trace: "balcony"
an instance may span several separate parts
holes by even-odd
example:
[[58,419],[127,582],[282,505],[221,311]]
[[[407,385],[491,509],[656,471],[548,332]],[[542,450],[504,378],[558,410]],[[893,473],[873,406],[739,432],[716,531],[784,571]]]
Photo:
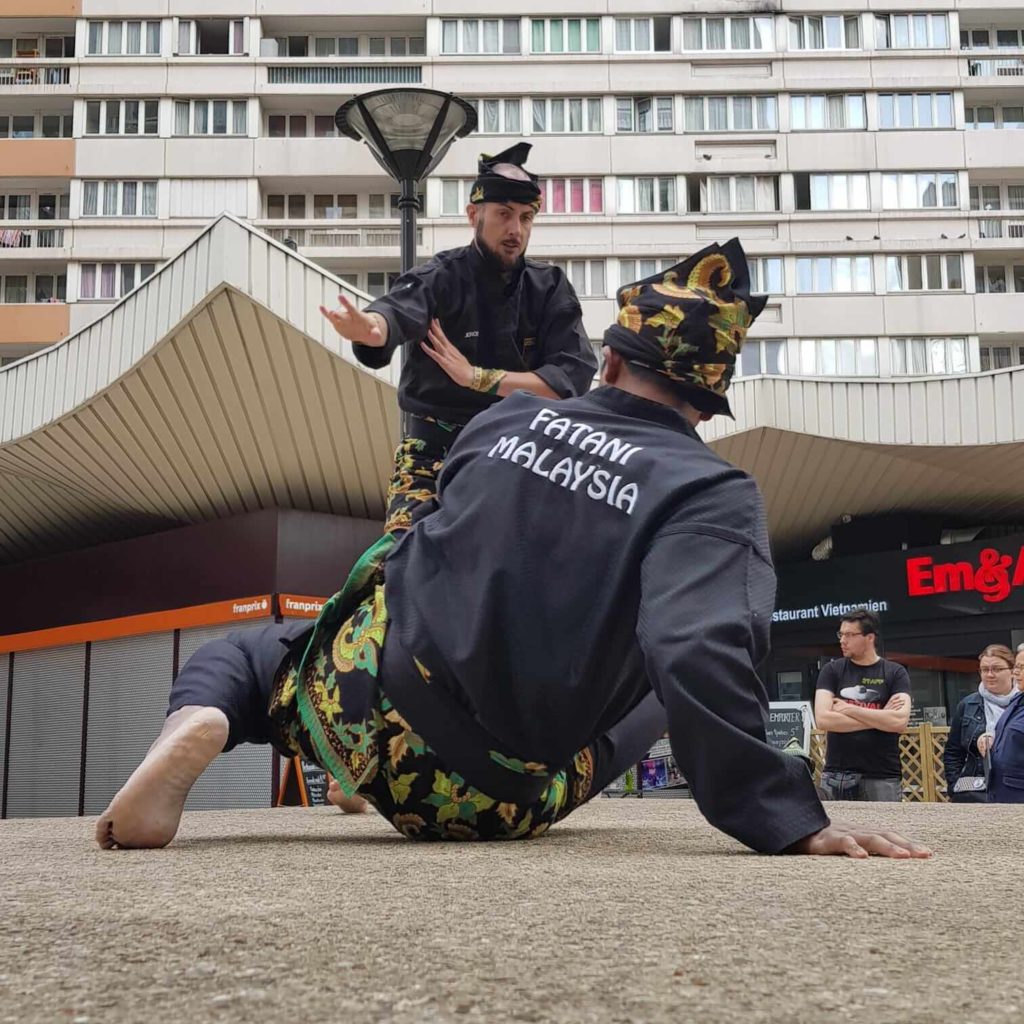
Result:
[[51,257],[62,254],[55,253],[51,250],[70,248],[70,230],[64,226],[55,226],[52,221],[0,221],[0,261],[10,257],[22,257],[26,255],[26,250],[48,250],[45,255]]
[[970,58],[966,60],[968,77],[992,78],[1015,77],[1024,77],[1024,57],[1005,57],[1000,59],[976,58]]
[[369,86],[399,84],[422,84],[422,65],[378,63],[336,63],[328,64],[303,62],[303,58],[296,58],[288,65],[273,64],[266,66],[266,86],[275,86],[365,85]]
[[71,81],[71,65],[54,61],[39,63],[29,60],[5,59],[0,61],[0,94],[27,94],[68,93]]
[[76,18],[82,15],[82,0],[1,0],[0,5],[0,14],[5,18],[15,18],[19,17],[39,19],[44,18]]
[[[400,247],[400,226],[395,222],[365,221],[341,222],[260,220],[253,223],[278,242],[293,241],[306,256],[337,256],[348,255],[337,250],[359,250],[360,258],[387,257],[396,257]],[[417,228],[417,247],[423,247],[423,229]]]
[[39,345],[54,344],[68,335],[70,322],[69,307],[63,302],[50,303],[0,304],[0,356],[4,356],[6,346]]
[[980,249],[1017,248],[1024,246],[1024,210],[1012,211],[997,211],[987,210],[982,213],[972,213],[970,219],[970,236]]

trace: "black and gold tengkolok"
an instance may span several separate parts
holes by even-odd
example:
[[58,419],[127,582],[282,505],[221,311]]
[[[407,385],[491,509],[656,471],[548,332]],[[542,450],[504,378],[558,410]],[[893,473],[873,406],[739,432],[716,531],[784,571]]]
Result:
[[[471,188],[470,203],[499,202],[515,202],[531,205],[536,209],[540,209],[541,195],[537,176],[527,171],[524,165],[532,147],[530,143],[520,142],[494,156],[481,154],[478,164],[478,175]],[[504,164],[515,166],[526,175],[526,180],[501,174],[496,168]]]
[[762,312],[768,296],[751,294],[747,259],[738,238],[721,245],[711,245],[669,269],[618,289],[618,321],[605,331],[603,342],[632,363],[662,374],[675,384],[693,406],[702,412],[732,414],[725,394],[734,373],[737,356],[752,322]]

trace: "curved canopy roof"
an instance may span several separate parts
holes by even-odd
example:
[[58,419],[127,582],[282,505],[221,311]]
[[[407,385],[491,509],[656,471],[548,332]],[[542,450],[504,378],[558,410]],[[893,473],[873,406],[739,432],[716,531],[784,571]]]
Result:
[[0,562],[13,562],[178,525],[272,507],[284,507],[382,519],[398,420],[395,389],[383,378],[357,365],[350,350],[318,313],[319,304],[335,305],[341,281],[237,219],[224,214],[181,253],[91,325],[48,349],[0,371]]
[[[317,311],[347,285],[230,214],[213,221],[184,251],[92,324],[55,346],[0,371],[0,565],[180,525],[271,507],[293,508],[381,519],[399,421],[395,391],[386,374],[364,370]],[[737,381],[731,396],[738,420],[714,419],[701,430],[721,455],[752,473],[764,491],[776,555],[805,554],[840,516],[914,509],[979,522],[1024,518],[1024,367],[956,378],[829,381],[766,377]]]

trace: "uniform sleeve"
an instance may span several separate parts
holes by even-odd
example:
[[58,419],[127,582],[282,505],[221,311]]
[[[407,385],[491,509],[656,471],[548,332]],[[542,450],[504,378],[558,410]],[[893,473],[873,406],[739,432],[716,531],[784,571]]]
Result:
[[775,577],[773,567],[742,534],[712,525],[665,526],[648,549],[642,567],[638,636],[652,685],[666,709],[672,751],[694,793],[699,808],[710,823],[756,851],[776,853],[829,824],[803,759],[779,752],[765,741],[767,696],[754,668],[767,654],[769,625],[774,601]]
[[542,318],[539,340],[544,361],[534,372],[562,399],[582,395],[590,390],[597,368],[597,359],[583,325],[581,308],[579,302],[567,281],[562,279]]
[[388,323],[388,342],[382,347],[353,344],[354,354],[360,363],[372,369],[379,369],[388,365],[397,346],[425,339],[431,319],[435,316],[437,279],[436,268],[426,265],[403,274],[388,293],[365,307],[365,311],[379,313]]

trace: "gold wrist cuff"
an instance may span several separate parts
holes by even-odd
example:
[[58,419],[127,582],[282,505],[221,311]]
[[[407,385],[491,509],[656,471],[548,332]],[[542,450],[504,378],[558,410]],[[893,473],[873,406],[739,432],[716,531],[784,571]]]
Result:
[[506,371],[498,369],[487,369],[480,367],[474,367],[472,379],[469,386],[474,391],[491,394],[496,393],[499,384],[506,375]]

